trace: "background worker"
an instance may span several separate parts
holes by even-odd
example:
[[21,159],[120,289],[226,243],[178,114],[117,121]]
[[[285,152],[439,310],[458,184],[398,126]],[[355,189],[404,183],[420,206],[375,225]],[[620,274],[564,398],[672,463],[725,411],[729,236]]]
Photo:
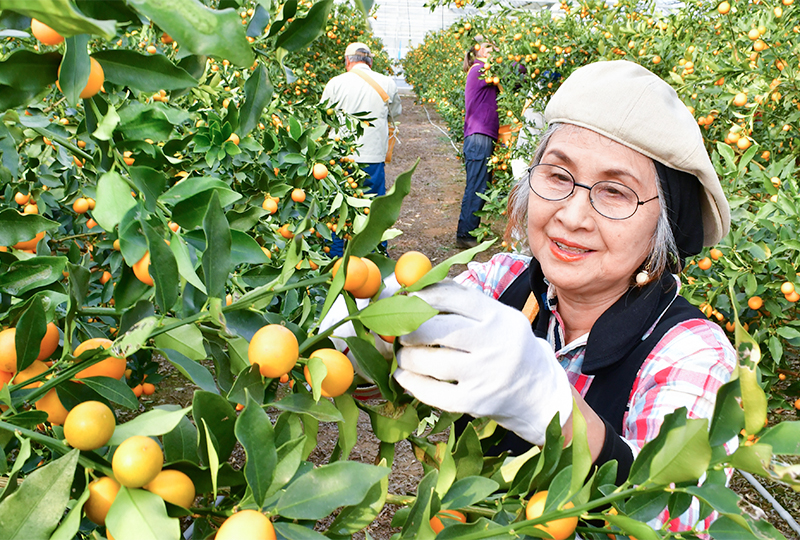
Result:
[[[346,47],[344,58],[346,72],[331,79],[327,84],[322,95],[322,102],[328,101],[331,106],[348,114],[367,113],[367,118],[371,119],[362,136],[357,139],[358,147],[354,155],[355,161],[369,177],[364,183],[365,191],[377,195],[385,195],[385,160],[388,148],[389,122],[397,118],[402,112],[402,107],[395,82],[388,76],[372,71],[373,57],[370,48],[364,43],[354,42]],[[331,247],[331,256],[341,256],[343,252],[343,242],[337,238]]]
[[456,245],[460,248],[469,248],[477,245],[477,240],[469,233],[480,225],[480,217],[475,214],[483,209],[484,201],[478,194],[484,194],[491,178],[488,161],[492,154],[495,142],[498,138],[499,120],[497,109],[498,86],[485,82],[482,70],[493,49],[492,43],[483,42],[465,52],[463,68],[467,73],[465,89],[465,114],[463,151],[466,170],[466,182],[456,234]]

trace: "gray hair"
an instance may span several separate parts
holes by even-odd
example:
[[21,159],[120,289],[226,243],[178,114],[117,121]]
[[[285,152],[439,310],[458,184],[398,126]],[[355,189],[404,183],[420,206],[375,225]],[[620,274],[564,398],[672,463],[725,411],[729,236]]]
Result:
[[372,66],[373,60],[371,56],[362,54],[353,55],[347,56],[347,60],[351,62],[351,63],[355,63],[362,62]]
[[[660,211],[655,231],[650,244],[650,253],[641,267],[646,271],[649,277],[643,285],[659,279],[670,268],[677,272],[681,271],[677,247],[670,225],[663,191],[661,185],[666,180],[657,176],[656,184]],[[530,189],[528,182],[528,171],[517,179],[509,195],[507,211],[509,221],[506,231],[506,238],[509,242],[527,239],[528,203]],[[561,123],[552,123],[541,136],[538,147],[530,164],[532,166],[539,164],[553,135],[562,128],[571,126]],[[631,276],[632,283],[635,283],[635,276]]]

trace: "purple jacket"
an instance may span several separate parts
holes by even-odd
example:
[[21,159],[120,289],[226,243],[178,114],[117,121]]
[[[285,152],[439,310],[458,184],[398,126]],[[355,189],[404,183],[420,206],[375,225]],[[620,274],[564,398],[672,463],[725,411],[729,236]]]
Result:
[[497,86],[486,83],[481,76],[481,71],[484,65],[483,61],[477,60],[470,69],[467,76],[465,91],[465,114],[464,137],[477,133],[486,135],[496,140],[498,138],[499,120],[497,110],[497,98],[498,90]]

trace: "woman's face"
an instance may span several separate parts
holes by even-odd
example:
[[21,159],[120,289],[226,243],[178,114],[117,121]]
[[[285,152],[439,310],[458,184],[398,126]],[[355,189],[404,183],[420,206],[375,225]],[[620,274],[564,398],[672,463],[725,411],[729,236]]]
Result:
[[489,43],[482,43],[476,55],[476,57],[485,59],[489,58],[494,49],[493,45]]
[[[656,228],[660,209],[658,200],[639,206],[632,217],[622,220],[611,220],[601,215],[591,206],[588,190],[576,186],[572,196],[560,201],[547,201],[529,190],[528,209],[528,236],[533,255],[541,264],[545,276],[555,286],[559,296],[570,297],[583,302],[614,302],[628,289],[633,275],[647,257]],[[553,134],[540,162],[560,166],[569,171],[577,183],[592,186],[601,180],[619,182],[633,189],[641,202],[657,196],[656,173],[651,159],[629,148],[587,129],[565,125]]]

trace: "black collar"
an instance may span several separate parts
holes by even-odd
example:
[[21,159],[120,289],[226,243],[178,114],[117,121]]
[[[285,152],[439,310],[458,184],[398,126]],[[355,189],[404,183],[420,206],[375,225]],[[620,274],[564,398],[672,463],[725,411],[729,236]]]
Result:
[[[677,296],[677,284],[675,278],[669,273],[665,273],[660,279],[642,287],[630,287],[627,292],[602,314],[592,327],[587,342],[583,364],[581,370],[584,374],[591,375],[625,359],[636,346],[640,344],[646,332],[652,327],[671,305]],[[547,304],[547,284],[538,261],[532,259],[529,267],[530,289],[535,293],[540,309],[540,315],[534,324],[534,333],[540,337],[546,337],[550,310]]]

